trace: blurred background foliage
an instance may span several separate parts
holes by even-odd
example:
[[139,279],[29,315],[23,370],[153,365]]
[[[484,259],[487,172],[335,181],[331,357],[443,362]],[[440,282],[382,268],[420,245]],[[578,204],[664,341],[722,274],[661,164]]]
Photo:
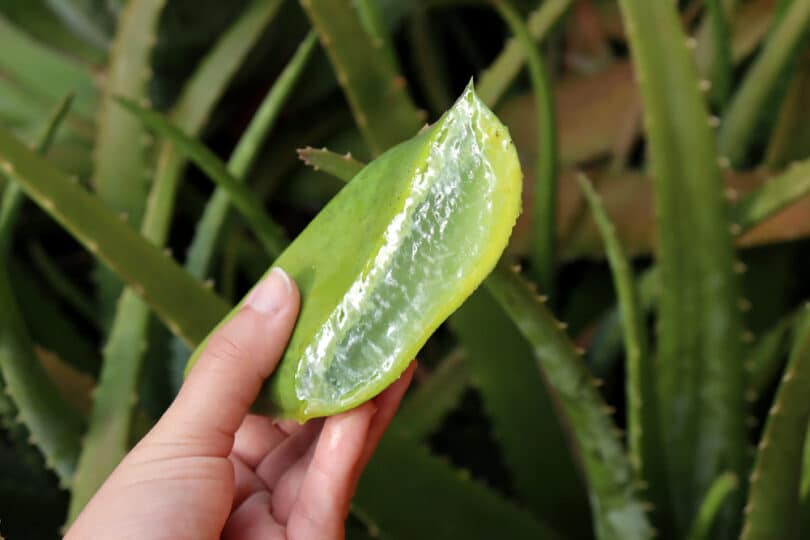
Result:
[[[225,161],[237,149],[269,92],[279,92],[272,119],[257,128],[257,150],[232,172],[292,239],[344,184],[329,172],[328,159],[366,161],[403,137],[378,110],[376,134],[366,126],[362,99],[382,82],[405,89],[421,123],[435,121],[473,77],[483,98],[511,130],[524,170],[526,203],[509,248],[509,257],[522,262],[579,348],[618,429],[629,429],[629,388],[656,387],[653,379],[632,383],[619,306],[603,242],[576,176],[583,171],[592,179],[620,243],[631,260],[642,326],[656,336],[658,300],[678,294],[654,269],[661,241],[654,194],[658,141],[650,138],[656,92],[677,97],[701,88],[725,184],[717,186],[731,206],[745,200],[748,222],[729,222],[738,247],[734,265],[740,280],[740,348],[735,359],[750,372],[735,415],[746,421],[745,438],[734,442],[745,464],[711,464],[712,488],[699,482],[669,492],[694,495],[670,508],[646,509],[662,538],[731,538],[739,533],[744,500],[758,501],[745,480],[775,398],[790,403],[790,389],[778,389],[788,362],[809,364],[801,307],[810,293],[806,269],[810,263],[810,170],[810,50],[807,43],[810,3],[806,0],[515,0],[510,3],[455,0],[301,0],[307,9],[291,0],[0,0],[0,126],[34,149],[64,96],[74,96],[46,154],[49,162],[88,189],[154,244],[166,249],[197,278],[231,304],[267,269],[273,258],[247,222],[226,207],[212,237],[201,237],[200,223],[217,195],[207,176],[115,104],[119,94],[164,113],[187,134],[199,138]],[[424,346],[413,390],[363,482],[347,526],[349,538],[490,538],[495,537],[618,538],[604,522],[636,518],[600,516],[588,466],[582,466],[575,418],[535,362],[538,346],[499,299],[480,291]],[[0,402],[0,533],[10,538],[54,538],[126,450],[161,414],[177,390],[188,349],[135,297],[125,302],[118,279],[38,206],[26,201],[18,217],[0,225],[13,244],[2,256],[9,286],[0,287],[3,331],[0,369],[8,391]],[[671,66],[640,65],[630,54],[646,38],[627,34],[633,9],[644,27],[684,38],[700,77],[693,80]],[[810,446],[791,463],[795,487],[786,479],[765,493],[794,514],[783,538],[796,537],[801,519],[810,535]],[[364,32],[323,39],[326,31],[315,24],[321,42],[308,53],[302,46],[318,13],[340,8],[347,13],[326,25],[360,24]],[[40,384],[15,393],[14,358],[38,365]],[[543,72],[524,69],[526,44],[511,37],[528,20],[527,34]],[[793,410],[799,444],[808,421],[801,387]],[[692,102],[674,99],[672,123],[691,114]],[[49,420],[63,431],[37,422],[64,403],[74,412]],[[212,252],[195,266],[188,247],[196,240]],[[552,178],[551,214],[535,203]],[[148,207],[149,191],[165,194],[163,211]],[[668,3],[676,5],[680,30],[667,26]],[[763,196],[763,187],[787,171],[794,175]],[[540,233],[556,248],[548,254],[536,251]],[[372,74],[361,80],[339,81],[341,71]],[[657,91],[641,92],[638,81],[656,77]],[[92,392],[105,369],[110,370],[108,389]],[[673,160],[692,161],[670,138]],[[698,378],[681,391],[700,393],[704,380]],[[702,215],[681,206],[683,220],[700,220]],[[652,529],[641,519],[638,537],[650,537]],[[760,518],[760,524],[787,518],[777,513]],[[698,252],[704,237],[685,238]],[[117,437],[112,445],[99,444],[106,432]],[[697,229],[663,230],[676,237]],[[101,419],[99,408],[111,404],[109,418]],[[643,484],[638,499],[655,498]],[[12,183],[0,177],[9,202]],[[376,73],[397,75],[396,80],[374,79]],[[693,322],[714,321],[700,311]],[[317,153],[322,146],[340,155]]]

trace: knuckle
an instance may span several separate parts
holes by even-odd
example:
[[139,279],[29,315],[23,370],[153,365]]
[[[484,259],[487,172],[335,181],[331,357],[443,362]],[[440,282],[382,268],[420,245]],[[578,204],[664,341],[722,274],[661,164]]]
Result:
[[206,354],[218,360],[229,362],[238,360],[245,357],[247,352],[245,346],[226,333],[221,332],[213,335],[206,349]]

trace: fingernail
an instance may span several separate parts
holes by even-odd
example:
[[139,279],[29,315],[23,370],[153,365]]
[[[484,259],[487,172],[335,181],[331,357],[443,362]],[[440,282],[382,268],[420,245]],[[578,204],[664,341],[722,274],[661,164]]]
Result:
[[285,271],[279,267],[275,267],[271,271],[268,276],[258,283],[251,292],[246,300],[246,304],[256,311],[266,314],[270,314],[279,311],[286,303],[289,299],[292,293],[292,283],[291,279]]

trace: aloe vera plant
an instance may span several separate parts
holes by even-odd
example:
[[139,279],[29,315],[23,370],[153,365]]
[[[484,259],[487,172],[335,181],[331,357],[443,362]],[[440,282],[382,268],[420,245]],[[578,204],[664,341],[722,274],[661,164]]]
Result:
[[[400,1],[386,0],[242,0],[225,5],[211,0],[35,0],[0,3],[0,185],[6,195],[0,208],[0,380],[0,527],[9,538],[53,538],[172,401],[187,361],[269,266],[291,272],[302,292],[303,310],[287,355],[262,392],[256,410],[302,421],[344,410],[376,395],[418,355],[413,387],[359,482],[346,535],[351,540],[433,538],[669,539],[798,538],[810,524],[810,440],[806,433],[807,256],[810,227],[810,144],[806,123],[808,5],[807,0],[707,0],[700,2],[629,0]],[[69,92],[76,95],[43,155],[32,148],[55,102]]]

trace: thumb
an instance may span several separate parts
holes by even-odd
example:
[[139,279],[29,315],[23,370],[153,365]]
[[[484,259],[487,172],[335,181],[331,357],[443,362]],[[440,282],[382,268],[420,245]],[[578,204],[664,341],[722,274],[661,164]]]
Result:
[[257,397],[264,381],[274,370],[285,349],[297,317],[300,301],[299,294],[294,282],[281,268],[274,268],[249,294],[240,310],[211,336],[205,349],[189,374],[174,402],[143,443],[156,443],[176,448],[183,448],[183,452],[201,456],[227,456],[231,451],[234,435]]

